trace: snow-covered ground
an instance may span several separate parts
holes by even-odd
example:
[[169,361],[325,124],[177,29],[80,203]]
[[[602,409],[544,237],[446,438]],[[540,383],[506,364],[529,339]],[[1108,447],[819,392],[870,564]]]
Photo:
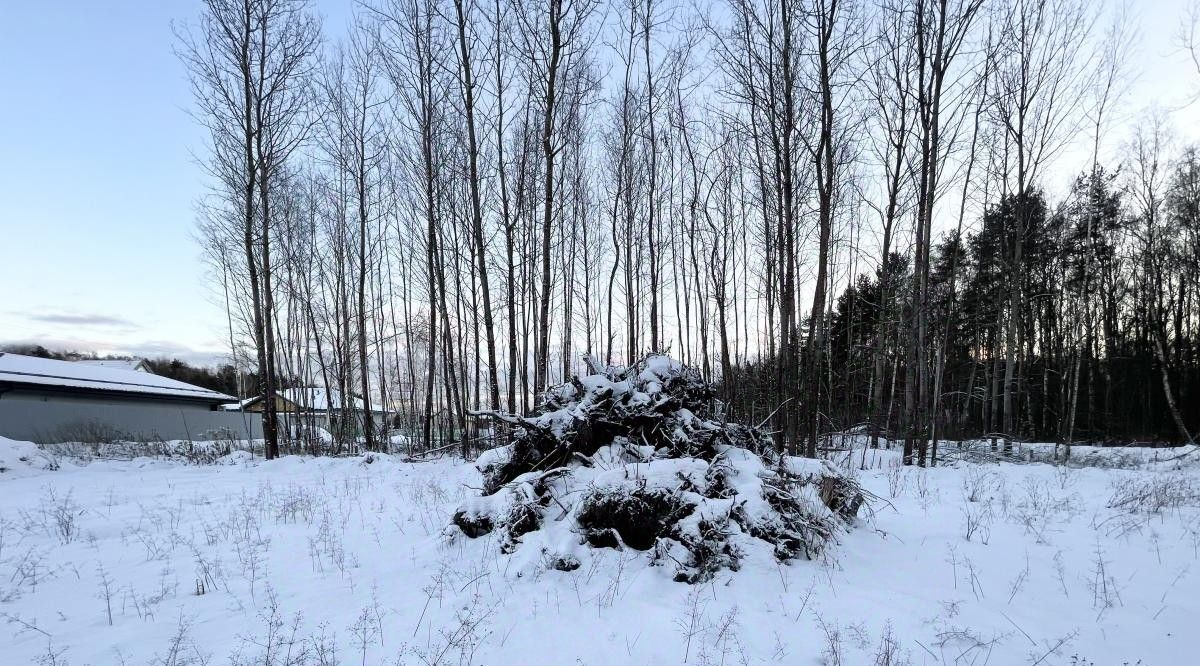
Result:
[[651,664],[1072,664],[1165,666],[1196,663],[1200,633],[1200,453],[1174,460],[1184,449],[1075,449],[1076,466],[987,462],[986,448],[969,461],[927,470],[900,467],[893,451],[858,452],[852,459],[862,485],[885,500],[818,560],[778,565],[767,548],[747,555],[739,572],[722,571],[710,582],[694,586],[673,582],[670,568],[647,566],[647,552],[602,550],[574,572],[557,571],[526,551],[502,555],[494,538],[446,537],[452,511],[481,483],[477,469],[458,460],[412,463],[381,455],[337,459],[291,457],[267,463],[240,451],[203,466],[150,458],[83,463],[45,458],[34,447],[0,439],[0,614],[0,664]]

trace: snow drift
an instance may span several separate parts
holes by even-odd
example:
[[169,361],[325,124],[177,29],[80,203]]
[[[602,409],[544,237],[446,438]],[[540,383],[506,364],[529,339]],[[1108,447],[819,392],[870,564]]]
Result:
[[37,445],[31,442],[10,439],[0,436],[0,478],[23,476],[43,470],[51,470],[57,468],[57,464],[40,450]]
[[675,581],[702,582],[721,569],[737,570],[747,549],[766,543],[779,560],[816,556],[854,520],[864,500],[864,492],[832,463],[777,454],[761,429],[722,420],[712,386],[703,381],[698,371],[662,355],[652,355],[627,368],[601,368],[590,362],[593,373],[546,390],[532,416],[493,415],[511,427],[511,443],[482,453],[475,464],[483,476],[482,495],[465,501],[455,512],[449,534],[497,538],[504,553],[532,550],[550,566],[564,570],[577,569],[592,547],[648,551],[651,564],[674,567]]

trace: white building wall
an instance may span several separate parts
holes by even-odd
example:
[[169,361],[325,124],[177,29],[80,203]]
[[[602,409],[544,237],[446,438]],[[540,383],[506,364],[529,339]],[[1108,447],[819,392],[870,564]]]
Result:
[[206,405],[186,402],[78,395],[63,393],[41,393],[18,389],[0,392],[0,435],[13,439],[40,442],[79,441],[86,436],[106,435],[132,439],[193,440],[198,441],[224,438],[231,435],[237,439],[262,439],[261,415],[252,413],[213,411]]

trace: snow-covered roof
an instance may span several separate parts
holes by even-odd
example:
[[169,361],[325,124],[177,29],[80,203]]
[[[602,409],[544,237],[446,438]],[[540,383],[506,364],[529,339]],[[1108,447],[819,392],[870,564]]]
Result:
[[[285,389],[279,392],[285,399],[305,409],[320,411],[331,409],[335,410],[343,408],[342,393],[334,388],[328,391],[321,387],[300,387]],[[358,410],[363,410],[363,399],[351,395],[351,400],[346,407]],[[376,404],[371,404],[371,410],[375,412],[383,412],[388,411],[383,407]]]
[[138,359],[87,359],[75,361],[77,363],[99,367],[127,370],[142,372],[149,372],[144,359]]
[[[322,411],[342,409],[342,393],[334,388],[328,391],[321,387],[311,386],[282,389],[277,392],[279,396],[304,411]],[[237,403],[222,405],[222,409],[229,411],[237,411],[261,399],[257,396]],[[362,410],[364,404],[361,398],[352,395],[347,408],[357,410]],[[370,411],[380,413],[387,413],[388,409],[372,402]]]
[[205,401],[222,402],[233,400],[232,396],[150,373],[83,363],[53,360],[0,352],[0,382],[84,390],[124,393],[152,396],[200,399]]
[[223,411],[240,411],[244,408],[252,403],[256,402],[259,398],[257,397],[247,398],[237,402],[220,404],[219,408]]

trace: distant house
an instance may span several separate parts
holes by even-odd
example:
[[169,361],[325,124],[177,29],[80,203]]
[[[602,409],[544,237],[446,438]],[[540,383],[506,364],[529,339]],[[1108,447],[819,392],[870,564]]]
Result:
[[97,367],[135,371],[153,374],[153,371],[149,366],[145,359],[137,358],[131,359],[87,359],[75,361],[77,363]]
[[235,398],[218,392],[129,367],[112,367],[95,363],[60,361],[0,352],[0,436],[40,442],[71,441],[104,441],[114,439],[210,439],[230,436],[241,439],[261,437],[261,418],[256,415],[225,412],[218,407]]
[[[361,435],[361,421],[364,410],[364,400],[352,395],[348,401],[343,402],[342,393],[335,389],[327,390],[321,387],[310,386],[282,389],[276,393],[276,411],[292,433],[301,427],[309,428],[318,427],[332,433],[339,431],[356,435]],[[261,395],[243,401],[223,405],[222,409],[235,412],[240,411],[262,414],[264,406]],[[382,431],[387,424],[389,412],[385,407],[372,403],[370,407],[371,420],[376,431]]]

